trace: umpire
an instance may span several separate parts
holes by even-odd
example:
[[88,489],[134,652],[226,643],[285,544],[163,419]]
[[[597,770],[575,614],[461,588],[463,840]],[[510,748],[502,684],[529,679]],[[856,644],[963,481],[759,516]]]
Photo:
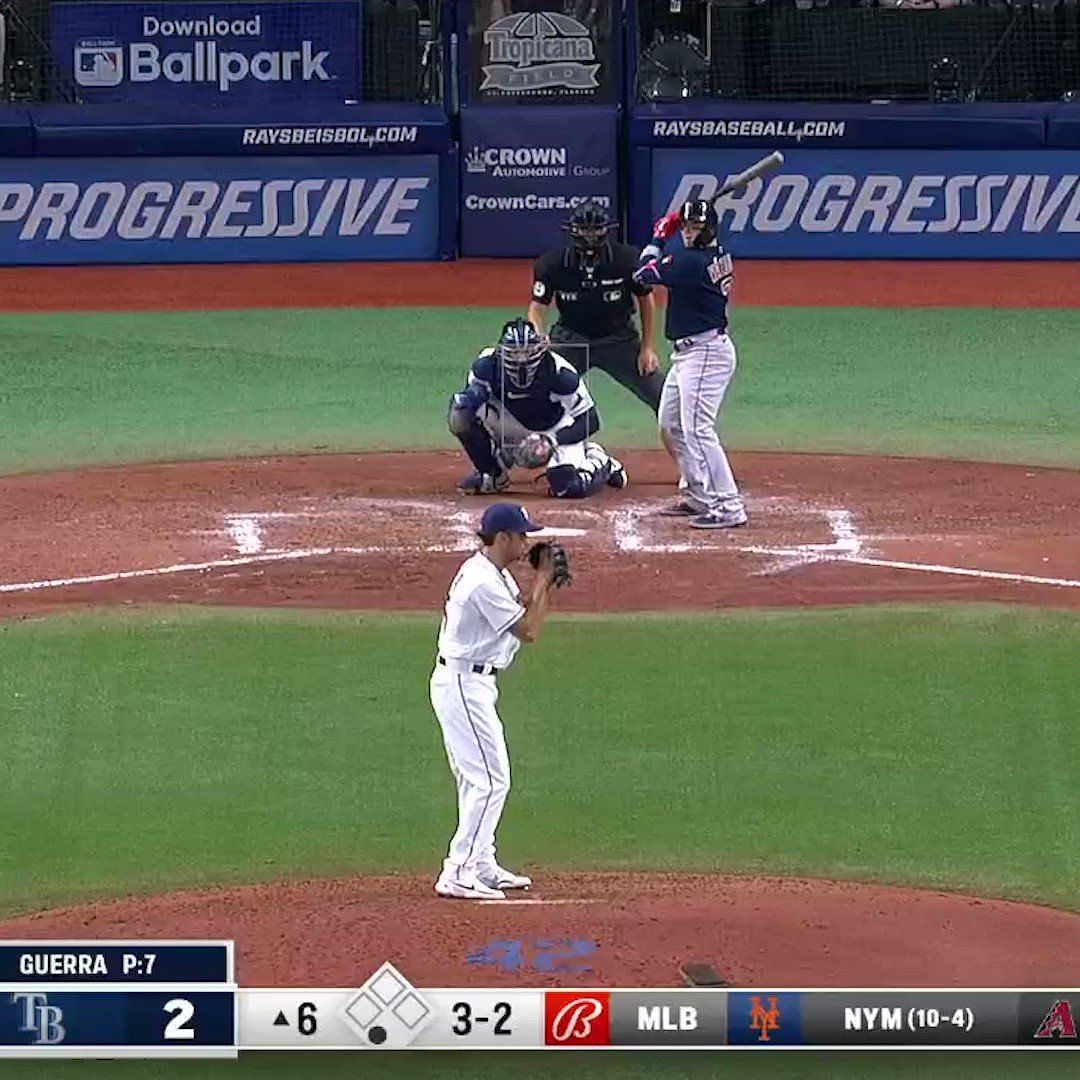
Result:
[[[592,200],[578,205],[566,226],[569,233],[568,245],[544,253],[534,264],[532,298],[526,317],[543,334],[545,309],[554,298],[559,316],[550,333],[551,343],[572,346],[558,351],[582,374],[599,367],[657,413],[664,380],[653,348],[654,304],[651,287],[632,281],[639,254],[635,247],[609,240],[608,234],[615,225],[604,208]],[[635,319],[635,306],[640,317],[640,334]]]

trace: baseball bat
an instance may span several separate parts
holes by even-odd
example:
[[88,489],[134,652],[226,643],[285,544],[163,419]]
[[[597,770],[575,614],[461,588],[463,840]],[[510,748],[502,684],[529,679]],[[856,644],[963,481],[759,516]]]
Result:
[[713,198],[713,202],[730,193],[744,187],[754,179],[775,168],[779,167],[784,161],[784,155],[779,151],[774,151],[728,181],[723,185]]

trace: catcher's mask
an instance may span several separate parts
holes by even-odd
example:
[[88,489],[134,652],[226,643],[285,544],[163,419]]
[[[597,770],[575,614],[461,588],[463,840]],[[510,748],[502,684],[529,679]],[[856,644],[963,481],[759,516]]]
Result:
[[538,332],[530,322],[520,317],[509,322],[504,327],[496,349],[508,382],[520,389],[528,388],[535,379],[548,348],[548,340]]
[[594,200],[587,200],[577,206],[565,227],[575,248],[586,255],[596,255],[607,241],[608,234],[615,224],[609,216],[607,210]]
[[699,223],[702,227],[692,242],[692,246],[698,248],[710,247],[717,239],[719,223],[716,210],[712,203],[705,200],[690,200],[683,204],[680,214],[680,226],[691,223]]

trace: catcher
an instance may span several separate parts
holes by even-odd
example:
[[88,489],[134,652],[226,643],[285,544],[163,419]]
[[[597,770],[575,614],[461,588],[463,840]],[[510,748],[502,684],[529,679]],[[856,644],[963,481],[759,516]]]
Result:
[[497,346],[483,350],[472,365],[465,390],[452,395],[447,422],[476,469],[457,484],[463,494],[494,494],[507,488],[512,467],[542,471],[551,495],[558,498],[585,498],[607,486],[621,490],[629,481],[624,466],[590,438],[599,428],[599,418],[590,393],[572,364],[550,349],[549,341],[523,318],[505,323]]

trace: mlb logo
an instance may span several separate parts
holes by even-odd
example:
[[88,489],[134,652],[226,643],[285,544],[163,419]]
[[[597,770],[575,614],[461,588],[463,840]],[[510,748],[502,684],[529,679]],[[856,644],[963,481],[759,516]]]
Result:
[[74,52],[74,68],[75,80],[78,85],[86,87],[112,87],[120,85],[123,77],[123,47],[118,45],[97,45],[93,46],[76,46]]
[[606,992],[581,992],[547,991],[545,995],[545,1045],[558,1047],[589,1046],[610,1046],[610,994]]

